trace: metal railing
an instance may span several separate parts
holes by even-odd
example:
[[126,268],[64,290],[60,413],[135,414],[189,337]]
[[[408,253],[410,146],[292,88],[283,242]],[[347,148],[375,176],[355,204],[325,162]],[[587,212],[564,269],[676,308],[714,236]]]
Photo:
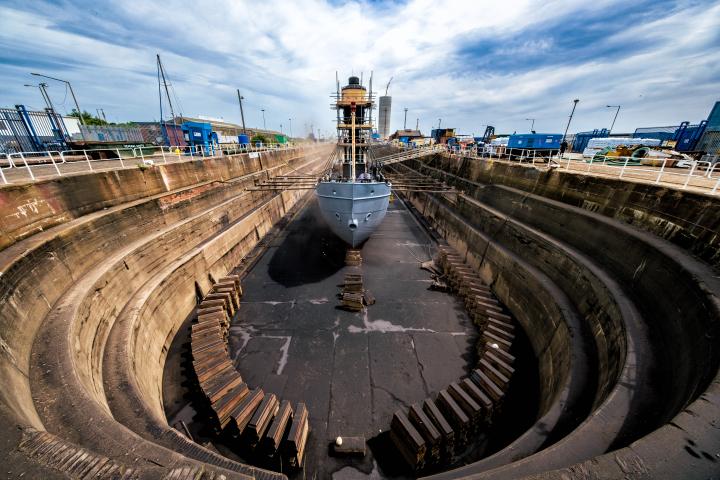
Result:
[[[419,157],[429,153],[442,152],[451,156],[461,156],[467,158],[515,163],[543,164],[551,168],[557,168],[582,174],[589,174],[654,184],[668,185],[683,190],[691,189],[715,196],[720,194],[720,163],[712,157],[705,157],[701,160],[653,159],[654,165],[648,164],[648,160],[632,157],[619,157],[597,156],[590,159],[573,159],[570,155],[561,156],[531,149],[511,149],[495,146],[479,150],[475,148],[464,149],[453,146],[435,144],[431,147],[403,147],[400,152],[382,158],[388,164]],[[411,155],[413,151],[419,152],[416,156]]]
[[209,158],[215,158],[242,154],[281,150],[291,150],[298,147],[293,144],[269,144],[261,146],[255,146],[247,144],[222,144],[207,146],[203,145],[189,146],[148,146],[121,148],[93,149],[32,152],[0,153],[0,184],[9,184],[15,181],[35,181],[41,178],[102,170],[119,169]]
[[507,151],[505,155],[483,151],[469,150],[462,150],[449,154],[484,160],[505,161],[515,163],[541,163],[579,173],[590,174],[655,184],[663,184],[675,186],[683,190],[690,188],[714,195],[720,194],[720,162],[689,160],[681,160],[668,158],[654,160],[655,165],[642,163],[643,159],[632,157],[620,157],[596,156],[588,160],[556,155],[540,154],[533,150]]

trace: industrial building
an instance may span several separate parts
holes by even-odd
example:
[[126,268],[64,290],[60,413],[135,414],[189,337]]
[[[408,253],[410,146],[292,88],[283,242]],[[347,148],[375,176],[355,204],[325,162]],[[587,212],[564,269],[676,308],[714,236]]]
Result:
[[696,148],[711,155],[720,155],[720,101],[717,101],[715,104],[708,117],[704,133],[698,142]]
[[403,143],[411,143],[415,142],[424,138],[422,134],[419,130],[409,129],[401,129],[403,130],[398,130],[389,136],[389,140],[397,140]]
[[[217,133],[220,143],[237,143],[239,134],[243,134],[243,126],[222,120],[199,116],[200,117],[177,116],[174,121],[179,125],[186,122],[207,123],[211,125],[213,131]],[[251,138],[256,135],[262,135],[270,139],[280,136],[283,140],[277,140],[281,143],[285,143],[288,137],[283,133],[278,131],[247,127],[245,130],[246,134]],[[173,123],[172,120],[167,123]]]

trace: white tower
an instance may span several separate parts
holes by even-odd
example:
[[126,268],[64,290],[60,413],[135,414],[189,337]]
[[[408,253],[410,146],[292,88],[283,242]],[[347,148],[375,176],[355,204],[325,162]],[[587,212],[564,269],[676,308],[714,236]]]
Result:
[[379,99],[378,128],[378,132],[381,139],[387,139],[390,133],[389,131],[390,127],[391,111],[391,104],[392,96],[380,96]]

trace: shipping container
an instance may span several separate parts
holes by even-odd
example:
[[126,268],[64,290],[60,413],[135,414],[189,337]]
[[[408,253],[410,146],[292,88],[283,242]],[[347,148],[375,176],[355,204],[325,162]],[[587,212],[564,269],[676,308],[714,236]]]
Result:
[[537,150],[559,150],[563,135],[561,134],[514,134],[509,137],[508,144],[508,149]]

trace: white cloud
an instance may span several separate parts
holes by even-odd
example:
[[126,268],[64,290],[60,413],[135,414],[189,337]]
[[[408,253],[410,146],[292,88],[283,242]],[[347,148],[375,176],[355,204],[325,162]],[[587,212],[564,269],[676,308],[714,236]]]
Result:
[[[382,89],[390,76],[395,76],[391,90],[394,105],[393,128],[402,128],[402,108],[408,106],[408,123],[413,125],[417,116],[424,131],[442,117],[444,125],[459,127],[464,133],[480,132],[488,122],[505,131],[527,129],[526,117],[535,117],[537,130],[562,131],[574,97],[581,99],[572,130],[606,126],[612,116],[605,107],[607,103],[624,105],[616,129],[702,119],[718,96],[719,51],[716,30],[720,22],[720,3],[688,5],[676,13],[640,22],[606,41],[620,49],[640,39],[649,46],[641,51],[608,59],[576,58],[558,65],[542,65],[531,71],[475,71],[464,67],[456,53],[467,44],[513,39],[500,54],[533,56],[551,51],[557,46],[553,39],[524,39],[525,34],[562,14],[571,18],[621,8],[623,3],[615,0],[587,2],[554,1],[548,2],[527,1],[484,2],[413,0],[405,4],[384,5],[350,2],[335,6],[319,0],[216,2],[204,9],[186,2],[155,2],[134,0],[116,3],[107,19],[103,7],[75,6],[0,7],[0,46],[10,53],[0,73],[0,105],[23,103],[39,107],[37,91],[21,87],[33,79],[23,72],[39,69],[72,81],[84,109],[103,107],[113,120],[144,120],[158,117],[155,53],[161,54],[187,115],[204,114],[239,121],[235,92],[238,87],[246,98],[246,120],[255,125],[262,123],[260,109],[265,108],[269,127],[277,128],[293,117],[294,134],[311,122],[324,130],[332,130],[333,113],[328,109],[336,70],[343,83],[351,73],[375,71],[375,90]],[[91,21],[103,26],[107,36],[78,33]],[[53,84],[50,94],[62,101],[62,88]],[[45,65],[49,59],[62,65]]]

